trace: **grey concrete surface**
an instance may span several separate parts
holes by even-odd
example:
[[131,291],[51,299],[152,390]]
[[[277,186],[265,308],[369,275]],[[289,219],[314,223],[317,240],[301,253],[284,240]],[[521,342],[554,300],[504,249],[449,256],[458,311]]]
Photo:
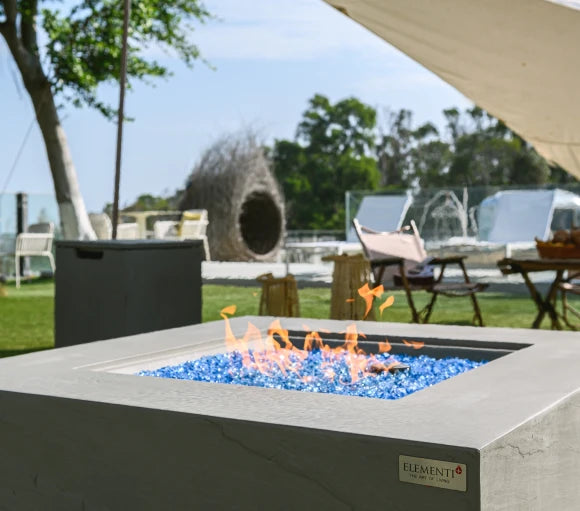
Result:
[[[579,413],[578,392],[580,385],[580,339],[578,333],[362,322],[357,327],[370,336],[424,340],[427,346],[521,348],[486,365],[396,401],[184,381],[135,376],[131,372],[223,350],[224,323],[216,322],[24,355],[0,361],[0,436],[3,440],[0,461],[0,509],[131,509],[406,510],[574,510],[580,501]],[[399,456],[410,456],[465,465],[466,491],[400,482]],[[249,320],[265,332],[272,318],[240,318],[231,320],[235,335],[242,336]],[[309,320],[311,328],[326,328],[336,333],[345,329],[345,322]],[[284,327],[301,331],[302,319],[285,319]]]

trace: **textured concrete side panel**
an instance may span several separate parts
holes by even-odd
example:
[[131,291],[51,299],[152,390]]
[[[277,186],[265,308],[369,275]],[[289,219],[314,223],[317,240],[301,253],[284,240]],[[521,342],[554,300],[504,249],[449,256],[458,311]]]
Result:
[[[326,511],[387,509],[391,511],[479,510],[479,454],[474,450],[397,441],[381,438],[310,429],[205,417],[167,411],[0,392],[0,435],[2,439],[0,457],[0,509],[21,510],[57,509],[61,511],[76,510],[241,510],[309,510]],[[398,482],[398,458],[400,454],[456,461],[468,465],[468,492],[461,492]]]
[[482,511],[543,511],[547,510],[570,511],[580,509],[580,393],[575,393],[513,431],[507,434],[483,449],[481,465]]

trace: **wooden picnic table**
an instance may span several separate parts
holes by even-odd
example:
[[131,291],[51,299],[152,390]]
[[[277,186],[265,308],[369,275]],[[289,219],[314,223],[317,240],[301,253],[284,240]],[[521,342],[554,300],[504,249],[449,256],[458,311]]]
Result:
[[[537,307],[538,311],[531,328],[538,329],[546,314],[550,317],[552,329],[562,330],[562,326],[555,305],[556,298],[559,287],[566,279],[564,275],[567,272],[575,273],[580,272],[580,259],[522,259],[504,258],[497,263],[500,270],[504,275],[515,274],[521,274],[531,296]],[[529,273],[536,272],[544,272],[551,271],[555,272],[555,277],[548,290],[547,294],[543,297],[529,277]]]

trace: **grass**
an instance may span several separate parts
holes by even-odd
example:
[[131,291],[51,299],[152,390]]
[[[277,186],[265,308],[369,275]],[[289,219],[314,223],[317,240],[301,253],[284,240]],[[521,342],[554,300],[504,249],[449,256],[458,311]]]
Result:
[[[482,293],[478,298],[486,326],[517,328],[529,328],[538,312],[529,295],[516,295],[501,293]],[[237,315],[257,315],[260,293],[260,288],[205,285],[203,292],[203,321],[220,320],[219,312],[222,307],[232,304],[237,304]],[[438,297],[430,322],[442,324],[471,325],[473,309],[469,298],[458,298]],[[301,316],[313,318],[327,318],[330,310],[330,288],[306,288],[299,291]],[[376,309],[376,318],[381,321],[402,322],[411,322],[411,315],[404,292],[397,291],[392,293],[395,297],[395,304],[384,311],[382,318]],[[426,305],[431,295],[425,292],[413,294],[418,311]],[[545,318],[542,328],[549,328],[550,322]]]
[[[53,347],[54,283],[50,281],[38,281],[24,284],[19,291],[10,285],[6,286],[7,297],[0,297],[0,357]],[[496,293],[482,293],[479,300],[486,326],[529,328],[536,314],[535,305],[527,295],[512,295]],[[234,304],[238,306],[236,316],[257,315],[261,290],[256,287],[244,287],[205,285],[203,289],[203,321],[220,320],[219,312],[223,307]],[[455,299],[439,297],[431,319],[431,323],[469,325],[473,314],[469,298]],[[307,288],[299,290],[301,315],[306,318],[327,318],[330,310],[330,288]],[[377,312],[377,317],[383,321],[402,322],[410,322],[411,318],[404,294],[400,292],[394,292],[395,302],[393,306],[385,310],[382,319]],[[416,305],[419,309],[424,306],[429,298],[428,293],[415,293]],[[549,321],[545,318],[542,327],[549,328]]]
[[5,286],[8,296],[4,297],[0,296],[0,357],[53,347],[54,285],[52,281],[44,281],[38,283],[23,285],[18,291],[12,286]]

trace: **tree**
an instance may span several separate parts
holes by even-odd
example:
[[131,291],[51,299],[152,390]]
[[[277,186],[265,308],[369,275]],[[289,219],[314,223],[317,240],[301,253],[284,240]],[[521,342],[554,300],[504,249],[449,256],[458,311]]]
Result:
[[418,144],[411,150],[411,161],[413,172],[414,184],[420,188],[441,187],[448,185],[448,171],[452,160],[453,154],[449,144],[437,138],[426,140],[420,140]]
[[413,115],[410,110],[402,109],[398,112],[387,112],[386,129],[380,129],[376,149],[376,156],[381,176],[381,183],[383,187],[392,188],[405,188],[415,186],[440,186],[443,182],[445,173],[449,165],[450,157],[449,145],[439,139],[439,133],[436,127],[431,123],[422,124],[417,128],[413,128]]
[[550,167],[550,182],[556,184],[563,184],[578,183],[578,180],[571,174],[557,164],[551,164]]
[[451,109],[444,111],[447,121],[453,149],[453,155],[447,178],[450,184],[459,186],[530,184],[540,185],[548,182],[550,171],[546,161],[523,139],[507,127],[502,121],[495,118],[480,108],[476,106],[466,111],[463,118],[457,109]]
[[[164,211],[177,210],[179,198],[182,194],[184,190],[177,190],[175,193],[171,194],[167,192],[162,196],[157,196],[149,194],[142,194],[130,205],[123,208],[126,211]],[[103,209],[104,212],[111,216],[113,207],[112,203],[106,203]]]
[[379,169],[381,176],[381,186],[386,187],[403,187],[407,186],[411,170],[411,166],[410,155],[412,147],[412,113],[410,110],[402,109],[398,112],[387,112],[386,129],[381,128],[379,132],[378,141],[376,145],[376,153]]
[[288,227],[308,229],[342,229],[344,225],[344,194],[349,189],[377,189],[379,181],[379,174],[373,154],[375,136],[376,114],[374,109],[354,98],[348,98],[333,104],[325,96],[315,95],[309,102],[309,107],[304,113],[294,141],[276,140],[272,154],[276,177],[282,185],[288,209]]
[[[94,108],[110,119],[115,115],[114,108],[100,100],[97,94],[98,85],[119,81],[123,13],[122,2],[114,0],[81,0],[65,10],[62,4],[45,2],[42,9],[39,0],[0,0],[0,31],[20,72],[25,88],[31,99],[43,138],[51,170],[65,238],[87,238],[94,237],[79,188],[76,173],[64,131],[59,118],[59,107],[68,102],[77,107],[86,106]],[[141,52],[152,46],[160,46],[174,52],[190,66],[199,56],[198,48],[189,41],[192,20],[205,21],[210,15],[197,0],[133,0],[130,22],[129,51],[127,69],[130,88],[132,78],[146,81],[152,77],[167,77],[169,70],[154,60],[147,59]],[[38,27],[42,27],[48,38],[43,48],[39,47]]]

